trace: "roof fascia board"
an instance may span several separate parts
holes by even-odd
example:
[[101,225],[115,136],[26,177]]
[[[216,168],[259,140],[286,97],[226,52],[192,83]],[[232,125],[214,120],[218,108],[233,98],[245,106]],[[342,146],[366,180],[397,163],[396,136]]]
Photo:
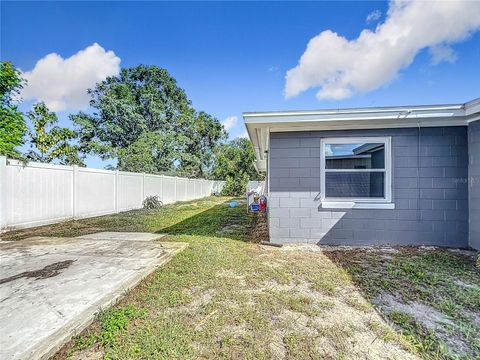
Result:
[[247,123],[248,128],[261,128],[270,127],[270,132],[274,132],[284,128],[295,129],[294,131],[309,131],[316,130],[339,129],[345,130],[363,128],[383,128],[394,127],[398,128],[407,127],[426,126],[430,127],[435,126],[464,126],[468,123],[466,117],[454,117],[451,116],[439,118],[419,117],[391,118],[387,119],[383,118],[373,119],[345,119],[343,120],[333,119],[318,121],[310,121],[306,122],[296,121],[269,123]]
[[243,113],[243,117],[248,119],[258,117],[284,117],[312,115],[322,116],[323,115],[348,114],[356,115],[361,114],[395,113],[416,112],[447,111],[464,110],[464,104],[455,104],[453,105],[420,106],[407,106],[391,107],[369,108],[334,109],[318,110],[294,111],[284,111],[262,112],[247,112]]
[[273,124],[294,122],[299,123],[324,122],[327,121],[363,121],[382,120],[386,121],[393,120],[397,120],[402,121],[406,119],[417,118],[441,118],[464,117],[466,112],[462,109],[457,109],[457,110],[437,112],[391,112],[379,113],[348,114],[336,113],[337,114],[319,115],[314,114],[312,115],[280,116],[258,116],[251,118],[245,118],[245,122],[248,124]]
[[473,114],[480,114],[480,98],[476,98],[478,99],[475,99],[466,103],[465,102],[464,108],[465,106],[465,115],[468,116],[472,115]]
[[253,145],[258,163],[260,169],[265,159],[265,151],[269,151],[269,132],[341,130],[392,128],[453,126],[466,126],[473,121],[480,120],[480,97],[465,104],[418,106],[409,106],[374,108],[342,109],[335,109],[304,111],[253,112],[243,113],[244,122]]

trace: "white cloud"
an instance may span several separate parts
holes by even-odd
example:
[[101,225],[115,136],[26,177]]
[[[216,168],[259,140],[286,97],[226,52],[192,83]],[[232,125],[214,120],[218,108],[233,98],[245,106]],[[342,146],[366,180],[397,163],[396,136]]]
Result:
[[435,65],[443,61],[448,61],[446,62],[454,63],[457,59],[458,57],[454,50],[451,47],[443,45],[438,45],[436,46],[430,47],[429,52],[431,56],[432,62]]
[[368,23],[374,22],[378,20],[379,20],[382,14],[380,10],[377,10],[379,9],[373,11],[367,16],[366,21]]
[[228,116],[222,123],[222,124],[226,131],[228,131],[234,127],[237,123],[238,119],[236,116]]
[[59,55],[55,53],[51,53],[39,60],[31,71],[24,72],[23,75],[27,80],[28,84],[24,89],[21,94],[25,100],[34,99],[40,101],[44,101],[49,108],[54,111],[73,110],[83,109],[87,107],[89,102],[88,88],[93,88],[97,82],[103,80],[108,76],[117,75],[119,71],[120,58],[115,55],[113,51],[107,51],[95,42],[94,44],[80,51],[68,58],[64,59]]
[[[320,87],[316,95],[318,99],[341,99],[346,98],[357,92],[371,91],[392,80],[400,70],[409,66],[419,51],[425,48],[435,49],[432,54],[435,59],[452,61],[454,52],[445,57],[445,46],[461,41],[480,28],[480,1],[416,1],[394,0],[390,4],[386,20],[378,25],[374,31],[366,29],[362,31],[357,39],[349,40],[330,30],[324,31],[310,40],[304,53],[301,57],[297,66],[289,70],[286,75],[285,97],[289,98],[297,95],[311,88]],[[443,47],[443,57],[439,51],[438,45]]]

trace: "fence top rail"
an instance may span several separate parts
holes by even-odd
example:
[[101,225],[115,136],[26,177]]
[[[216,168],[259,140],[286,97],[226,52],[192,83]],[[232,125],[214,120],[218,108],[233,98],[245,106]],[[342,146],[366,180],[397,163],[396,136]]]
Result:
[[25,167],[36,168],[44,168],[62,170],[68,170],[73,171],[73,167],[68,165],[62,165],[46,163],[34,162],[25,162],[18,160],[11,159],[7,159],[7,166],[13,166],[27,168]]
[[80,172],[99,173],[111,175],[115,176],[116,171],[112,170],[100,169],[94,168],[78,167],[78,171]]
[[124,171],[118,171],[119,176],[120,175],[131,176],[137,176],[142,177],[140,176],[148,175],[143,173],[139,173]]
[[[26,168],[37,168],[57,170],[62,170],[73,171],[76,166],[36,162],[32,161],[24,162],[19,160],[11,159],[6,158],[6,166],[12,166]],[[180,177],[176,176],[159,174],[141,173],[132,172],[124,171],[118,171],[118,175],[135,176],[140,176],[160,178],[176,179],[180,180],[189,181],[196,181],[216,183],[223,183],[225,180],[212,180],[201,178],[196,178]],[[78,172],[100,173],[114,175],[118,170],[111,170],[78,166],[77,167]]]

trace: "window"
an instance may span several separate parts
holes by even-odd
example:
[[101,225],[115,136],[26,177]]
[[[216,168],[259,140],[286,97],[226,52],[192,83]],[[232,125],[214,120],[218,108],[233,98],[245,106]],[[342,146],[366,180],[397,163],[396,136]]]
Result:
[[322,201],[329,202],[387,203],[391,202],[391,143],[389,137],[367,137],[363,138],[326,138],[321,140],[321,189]]

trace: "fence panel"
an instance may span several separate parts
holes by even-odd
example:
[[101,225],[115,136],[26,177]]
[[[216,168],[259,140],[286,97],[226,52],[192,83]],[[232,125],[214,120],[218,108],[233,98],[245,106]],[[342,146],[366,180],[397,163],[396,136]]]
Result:
[[63,220],[73,216],[72,207],[72,202],[73,198],[72,190],[73,168],[66,166],[59,166],[51,168],[42,164],[33,164],[29,166],[25,166],[20,162],[11,160],[9,166],[4,166],[1,176],[4,177],[4,186],[1,190],[3,196],[0,200],[3,204],[4,209],[3,211],[4,217],[3,224],[15,224],[22,227],[36,226]]
[[164,204],[168,204],[173,203],[176,201],[176,196],[175,191],[176,193],[175,177],[165,176],[164,175],[163,182],[163,196],[162,200]]
[[247,187],[247,192],[254,190],[261,194],[264,194],[266,189],[265,188],[265,181],[249,181]]
[[196,179],[195,180],[195,198],[201,198],[202,196],[202,188],[201,181]]
[[189,179],[187,185],[187,200],[191,200],[195,199],[195,180],[193,179]]
[[74,192],[74,217],[79,218],[96,216],[114,213],[116,212],[116,178],[115,171],[104,170],[98,169],[80,168],[75,167]]
[[143,174],[127,172],[118,172],[118,187],[117,191],[118,201],[118,211],[123,211],[142,207],[142,203],[144,198],[144,183]]
[[152,196],[157,196],[161,201],[163,197],[162,187],[163,189],[163,176],[159,175],[145,174],[144,183],[145,190],[144,191],[144,195],[145,197]]
[[173,203],[177,201],[191,200],[211,195],[212,193],[220,191],[225,182],[199,179],[189,179],[158,175],[113,171],[107,170],[37,163],[30,162],[26,165],[20,162],[0,156],[0,229],[29,227],[58,222],[68,219],[90,217],[109,214],[141,207],[144,197],[155,195],[165,204]]
[[183,178],[176,178],[176,201],[183,201],[187,200],[186,192],[187,188],[187,179]]

